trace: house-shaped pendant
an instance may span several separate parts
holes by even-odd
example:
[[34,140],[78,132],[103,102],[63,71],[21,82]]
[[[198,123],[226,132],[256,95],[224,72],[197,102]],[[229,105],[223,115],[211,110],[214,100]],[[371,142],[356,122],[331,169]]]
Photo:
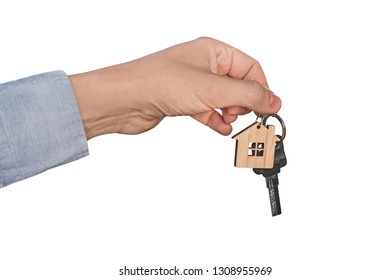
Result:
[[275,152],[275,143],[281,140],[275,135],[275,128],[272,124],[266,126],[258,122],[255,122],[232,137],[236,142],[235,159],[234,164],[236,167],[251,168],[273,168]]

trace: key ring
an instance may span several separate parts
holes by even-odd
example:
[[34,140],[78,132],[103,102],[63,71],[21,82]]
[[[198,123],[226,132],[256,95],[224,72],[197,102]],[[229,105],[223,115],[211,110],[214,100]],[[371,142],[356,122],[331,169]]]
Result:
[[270,114],[272,115],[268,115],[264,117],[260,116],[262,115],[257,115],[256,121],[259,119],[257,118],[262,118],[261,123],[261,124],[265,126],[266,124],[266,122],[270,116],[275,118],[280,122],[282,129],[282,136],[280,136],[280,140],[283,141],[285,139],[286,133],[286,126],[282,118],[277,114]]

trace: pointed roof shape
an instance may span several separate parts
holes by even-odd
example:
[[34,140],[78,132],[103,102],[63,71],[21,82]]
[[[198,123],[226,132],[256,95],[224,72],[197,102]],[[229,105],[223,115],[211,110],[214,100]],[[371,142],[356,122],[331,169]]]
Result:
[[261,125],[261,123],[256,121],[256,122],[253,123],[244,129],[239,132],[233,136],[232,137],[233,139],[237,139],[237,136],[241,134],[253,126],[257,125],[255,126]]
[[[256,121],[247,127],[236,134],[232,136],[232,138],[238,140],[239,136],[243,136],[247,134],[248,133],[250,133],[252,127],[253,128],[260,129],[264,129],[268,130],[267,126],[264,125],[259,122]],[[276,142],[280,141],[280,139],[279,137],[275,135],[274,137],[274,141]]]

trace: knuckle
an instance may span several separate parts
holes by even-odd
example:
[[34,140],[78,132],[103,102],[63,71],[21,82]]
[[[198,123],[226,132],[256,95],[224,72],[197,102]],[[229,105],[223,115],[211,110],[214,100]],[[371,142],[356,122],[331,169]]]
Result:
[[250,90],[248,90],[248,102],[250,102],[249,107],[250,108],[257,113],[265,114],[272,113],[272,109],[270,105],[271,97],[271,93],[263,86],[259,83],[257,82],[250,82],[251,86],[250,85]]
[[199,37],[195,40],[199,42],[209,43],[214,41],[215,40],[210,37],[204,36],[200,36],[202,37]]
[[267,98],[267,95],[264,87],[259,83],[255,81],[249,81],[248,100],[249,100],[251,104],[256,104],[265,102]]

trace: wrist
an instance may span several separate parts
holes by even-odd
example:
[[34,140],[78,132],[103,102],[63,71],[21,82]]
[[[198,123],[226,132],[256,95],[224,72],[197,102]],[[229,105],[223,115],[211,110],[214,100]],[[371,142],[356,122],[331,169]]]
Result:
[[150,99],[146,94],[142,94],[142,89],[144,86],[142,76],[140,77],[136,69],[135,62],[129,62],[122,64],[113,66],[89,72],[68,76],[71,82],[77,99],[87,139],[102,135],[111,133],[138,134],[150,129],[158,124],[162,120],[163,116],[155,112],[150,104]]
[[104,81],[104,75],[102,75],[101,70],[78,74],[69,76],[72,85],[77,99],[82,120],[86,135],[88,139],[101,135],[115,132],[115,113],[116,111],[108,95],[113,91],[107,87],[112,87],[111,83]]

